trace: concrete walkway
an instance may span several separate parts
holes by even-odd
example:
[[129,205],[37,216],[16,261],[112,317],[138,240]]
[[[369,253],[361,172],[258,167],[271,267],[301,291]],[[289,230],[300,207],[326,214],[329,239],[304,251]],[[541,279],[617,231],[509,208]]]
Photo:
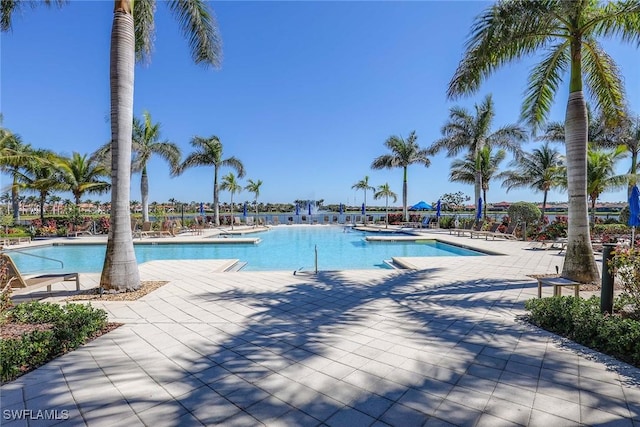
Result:
[[[292,272],[218,272],[224,261],[154,261],[139,267],[144,280],[166,279],[171,283],[137,301],[93,303],[108,311],[110,319],[125,325],[1,388],[2,425],[126,425],[179,426],[199,425],[252,426],[423,426],[451,425],[468,426],[558,426],[595,425],[640,426],[640,370],[574,344],[516,319],[524,313],[523,302],[536,296],[536,282],[526,274],[554,272],[564,259],[555,251],[534,251],[522,242],[487,241],[429,231],[428,235],[504,254],[490,257],[401,258],[416,270],[358,270],[293,276]],[[17,420],[13,415],[37,417],[39,410],[57,416],[59,420]],[[99,276],[82,274],[83,286],[95,285]]]

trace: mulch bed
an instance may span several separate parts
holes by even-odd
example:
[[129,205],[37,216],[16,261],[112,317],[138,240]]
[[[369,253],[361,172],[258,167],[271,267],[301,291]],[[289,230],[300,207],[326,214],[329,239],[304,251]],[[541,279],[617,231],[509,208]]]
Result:
[[167,281],[142,281],[140,289],[135,291],[116,293],[118,292],[109,292],[105,291],[101,294],[99,288],[95,288],[81,291],[76,295],[69,297],[64,301],[89,301],[93,300],[98,301],[134,301],[156,290],[169,282]]
[[[45,331],[53,329],[53,324],[46,323],[44,324],[38,324],[16,323],[12,322],[0,325],[0,339],[10,339],[19,338],[24,334],[30,333],[36,331]],[[89,341],[113,330],[124,324],[113,322],[107,324],[104,328],[96,333]]]

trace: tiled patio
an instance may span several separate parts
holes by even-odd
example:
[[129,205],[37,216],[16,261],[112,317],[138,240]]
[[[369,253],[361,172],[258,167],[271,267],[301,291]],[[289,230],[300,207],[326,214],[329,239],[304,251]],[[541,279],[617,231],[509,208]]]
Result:
[[[366,270],[294,275],[290,272],[219,272],[223,261],[157,261],[140,265],[142,279],[166,279],[171,283],[137,301],[94,303],[109,312],[110,319],[126,325],[0,388],[4,425],[134,425],[317,426],[434,426],[438,425],[487,426],[640,425],[640,370],[588,350],[517,320],[523,312],[523,301],[536,296],[536,282],[526,274],[555,272],[555,266],[563,263],[558,251],[532,251],[522,242],[488,241],[437,233],[433,236],[505,254],[501,256],[458,258],[405,258],[416,270]],[[10,420],[5,410],[56,410],[63,420]],[[98,275],[81,275],[84,287],[95,285]]]

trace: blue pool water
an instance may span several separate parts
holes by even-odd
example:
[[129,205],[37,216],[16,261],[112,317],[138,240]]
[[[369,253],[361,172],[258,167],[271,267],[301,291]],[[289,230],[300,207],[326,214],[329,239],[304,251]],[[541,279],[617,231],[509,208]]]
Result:
[[[265,232],[250,234],[249,237],[259,237],[261,242],[257,244],[215,244],[215,239],[203,239],[206,243],[165,244],[169,239],[144,239],[145,243],[159,242],[163,244],[135,244],[136,259],[141,263],[153,260],[176,259],[238,259],[246,264],[242,271],[296,270],[302,268],[309,270],[314,269],[314,248],[318,247],[318,270],[337,270],[383,268],[389,268],[383,261],[396,257],[469,256],[486,255],[481,253],[431,240],[416,242],[366,242],[367,233],[351,230],[347,232],[341,227],[277,227]],[[90,272],[98,272],[102,270],[105,251],[105,245],[63,245],[29,249],[28,253],[63,260],[65,271]],[[23,273],[61,270],[60,263],[29,256],[15,252],[10,254]]]

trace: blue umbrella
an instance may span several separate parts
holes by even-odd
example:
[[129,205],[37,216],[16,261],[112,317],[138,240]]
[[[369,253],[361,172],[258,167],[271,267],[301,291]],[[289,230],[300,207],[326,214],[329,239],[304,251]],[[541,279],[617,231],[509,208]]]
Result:
[[311,205],[309,202],[308,207],[308,214],[311,215],[311,208],[312,210]]
[[440,218],[441,214],[441,201],[439,200],[437,201],[436,210],[436,217],[439,218]]
[[342,215],[343,213],[343,205],[341,202],[339,205],[339,214]]
[[300,212],[299,205],[296,204],[295,209],[295,213],[296,215],[300,215]]
[[243,206],[243,216],[246,217],[247,215],[247,203],[245,202]]
[[366,210],[365,205],[363,202],[362,206],[361,211],[364,216]]
[[205,211],[204,210],[204,204],[201,202],[199,206],[199,211],[201,216],[204,216]]
[[636,185],[633,186],[629,201],[629,216],[628,225],[632,227],[632,233],[631,246],[633,247],[634,242],[635,238],[635,227],[640,225],[640,191]]
[[478,200],[478,208],[476,218],[478,220],[480,220],[482,216],[482,205],[483,201],[481,196]]
[[410,207],[409,210],[429,210],[433,209],[432,205],[429,204],[423,201],[421,201],[416,204]]

